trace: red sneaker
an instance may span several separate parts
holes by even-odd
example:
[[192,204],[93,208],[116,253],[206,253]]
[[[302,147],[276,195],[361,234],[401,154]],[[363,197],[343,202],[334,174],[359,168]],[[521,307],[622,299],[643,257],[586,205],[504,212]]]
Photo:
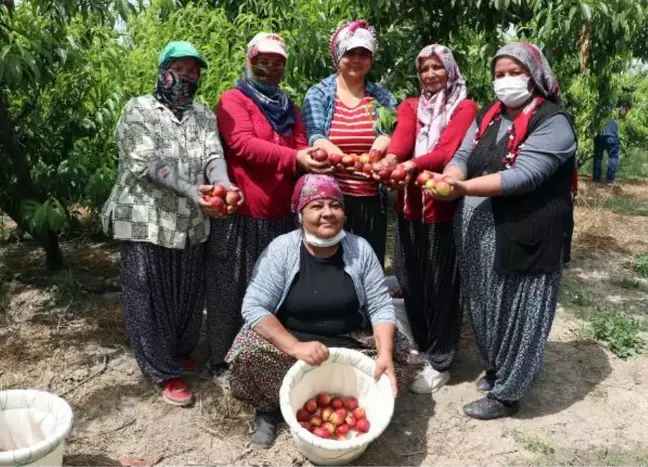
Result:
[[195,371],[198,366],[197,361],[189,357],[178,357],[177,360],[182,366],[184,371]]
[[192,390],[189,387],[182,379],[174,378],[164,383],[162,397],[169,404],[177,406],[188,406],[193,400]]

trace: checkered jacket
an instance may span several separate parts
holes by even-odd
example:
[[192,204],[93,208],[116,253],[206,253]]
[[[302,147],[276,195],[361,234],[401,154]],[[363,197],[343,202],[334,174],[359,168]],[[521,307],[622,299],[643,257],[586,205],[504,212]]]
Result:
[[223,156],[223,150],[219,139],[215,115],[208,107],[196,104],[184,113],[182,122],[152,95],[132,98],[123,109],[116,131],[116,139],[119,156],[119,162],[116,182],[102,212],[102,220],[104,231],[116,239],[152,243],[163,247],[179,249],[205,242],[209,233],[209,220],[192,201],[152,182],[148,176],[149,164],[155,159],[161,159],[175,167],[181,177],[191,184],[206,184],[205,169],[210,160]]
[[[322,138],[327,138],[334,115],[336,91],[337,91],[336,75],[331,75],[316,85],[310,88],[306,94],[302,109],[302,116],[306,126],[308,138],[308,143],[312,146],[315,141]],[[376,99],[378,106],[387,107],[391,109],[395,109],[396,103],[395,97],[390,93],[384,89],[370,82],[367,82],[365,91]]]

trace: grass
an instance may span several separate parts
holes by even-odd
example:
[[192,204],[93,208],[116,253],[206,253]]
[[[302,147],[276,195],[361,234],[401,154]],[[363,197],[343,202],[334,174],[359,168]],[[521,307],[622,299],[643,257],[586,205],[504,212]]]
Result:
[[509,433],[513,439],[525,449],[533,453],[549,456],[555,452],[554,448],[546,442],[534,435],[524,433],[518,430],[513,430]]
[[648,276],[648,253],[639,253],[634,256],[632,264],[633,269],[637,273],[642,277],[647,278]]
[[629,198],[608,198],[603,205],[606,208],[618,213],[622,214],[642,216],[648,216],[648,204]]
[[[643,148],[635,147],[629,148],[622,148],[620,162],[616,174],[616,179],[635,180],[641,180],[648,179],[648,152]],[[590,175],[591,177],[593,166],[593,159],[589,159],[580,169],[580,173]],[[606,176],[608,160],[606,153],[603,161],[602,174],[604,178]]]
[[621,288],[628,290],[636,290],[641,288],[641,283],[638,279],[632,278],[624,278],[622,279],[614,282],[614,285]]
[[646,352],[648,348],[646,341],[641,337],[641,332],[644,327],[644,323],[638,319],[624,313],[596,307],[596,311],[591,314],[587,327],[593,338],[605,345],[619,357],[625,359],[633,357]]

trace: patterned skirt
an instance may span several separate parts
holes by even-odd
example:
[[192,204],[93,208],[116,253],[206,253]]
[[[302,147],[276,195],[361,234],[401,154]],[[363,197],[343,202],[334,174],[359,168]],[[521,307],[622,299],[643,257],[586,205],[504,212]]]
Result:
[[198,343],[204,303],[204,258],[205,244],[179,249],[166,248],[149,243],[123,241],[120,246],[121,289],[126,328],[135,358],[144,374],[155,384],[161,384],[170,379],[181,377],[183,367],[176,358],[189,356]]
[[227,353],[243,323],[241,312],[242,302],[255,265],[260,255],[275,238],[296,229],[295,219],[292,215],[280,220],[268,220],[236,215],[226,219],[212,219],[210,235],[207,245],[206,276],[207,340],[212,363],[219,364],[223,362]]
[[525,274],[517,273],[500,274],[494,270],[495,252],[495,226],[490,201],[472,205],[464,200],[459,207],[455,221],[461,279],[461,298],[465,312],[469,314],[479,349],[487,364],[487,369],[496,371],[496,381],[491,394],[502,401],[517,401],[531,388],[542,367],[544,352],[556,309],[561,282],[562,272]]
[[[279,393],[281,385],[286,374],[296,360],[279,350],[253,330],[245,328],[238,335],[227,356],[231,371],[230,384],[232,394],[237,398],[251,404],[257,411],[271,411],[279,408]],[[394,349],[394,362],[399,394],[406,392],[417,368],[410,364],[411,343],[402,335],[396,334]],[[378,356],[373,335],[359,332],[348,335],[358,343],[359,351],[368,356],[374,358]]]
[[459,279],[452,223],[424,223],[408,220],[399,216],[396,231],[394,250],[394,272],[402,289],[407,315],[418,350],[428,358],[433,368],[439,371],[447,371],[453,361],[458,349],[462,317],[461,309],[459,305]]

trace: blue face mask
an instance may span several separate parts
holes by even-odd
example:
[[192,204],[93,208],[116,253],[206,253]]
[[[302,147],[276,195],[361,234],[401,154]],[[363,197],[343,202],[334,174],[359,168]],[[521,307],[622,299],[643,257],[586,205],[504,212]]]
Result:
[[264,83],[257,80],[253,72],[249,68],[246,72],[246,77],[248,82],[255,88],[259,91],[266,95],[271,96],[275,94],[278,90],[279,86],[275,84]]

